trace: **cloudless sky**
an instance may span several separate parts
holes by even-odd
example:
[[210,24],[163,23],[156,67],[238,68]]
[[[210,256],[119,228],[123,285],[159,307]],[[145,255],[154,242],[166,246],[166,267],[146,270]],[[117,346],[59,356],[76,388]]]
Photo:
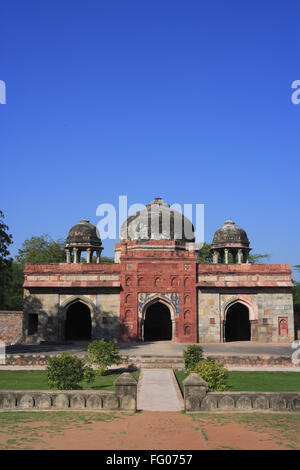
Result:
[[[270,263],[300,264],[299,169],[300,106],[291,102],[291,83],[300,78],[300,52],[299,0],[218,0],[212,1],[186,0],[2,0],[1,5],[0,28],[0,79],[6,83],[6,105],[0,105],[1,209],[14,240],[11,250],[13,257],[27,237],[48,233],[55,239],[66,237],[69,229],[83,217],[96,225],[100,219],[95,212],[100,203],[118,204],[119,195],[127,195],[129,204],[150,202],[159,196],[170,204],[205,204],[205,241],[211,242],[214,233],[229,217],[246,230],[254,253],[271,253]],[[113,256],[114,241],[105,240],[103,255]]]

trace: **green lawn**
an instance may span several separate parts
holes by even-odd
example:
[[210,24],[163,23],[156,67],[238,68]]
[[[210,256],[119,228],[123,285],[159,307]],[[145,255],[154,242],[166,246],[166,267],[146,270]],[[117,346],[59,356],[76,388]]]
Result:
[[[10,371],[0,370],[0,389],[10,389],[17,390],[15,389],[26,390],[45,390],[49,389],[46,376],[46,371],[26,371],[22,370]],[[120,374],[119,372],[115,372],[102,376],[97,376],[95,381],[91,384],[83,382],[80,384],[84,389],[103,390],[114,390],[114,382]],[[139,371],[131,372],[131,373],[138,381]]]
[[[255,371],[251,372],[229,371],[228,386],[230,391],[254,391],[277,392],[300,392],[300,372],[275,372]],[[182,382],[187,375],[184,371],[175,371],[176,378],[183,394],[183,387]]]

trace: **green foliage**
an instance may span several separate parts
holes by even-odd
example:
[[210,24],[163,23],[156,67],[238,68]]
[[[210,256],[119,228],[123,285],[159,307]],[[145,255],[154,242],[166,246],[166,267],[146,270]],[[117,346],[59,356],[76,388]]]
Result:
[[196,366],[199,362],[199,361],[203,359],[202,354],[203,354],[203,350],[201,346],[197,345],[189,345],[186,350],[183,351],[183,355],[185,367],[185,371],[189,371]]
[[17,263],[25,265],[26,264],[39,264],[58,263],[65,262],[64,241],[60,240],[54,241],[49,235],[45,234],[38,237],[34,236],[29,239],[27,239],[23,242],[22,247],[18,250],[18,254],[16,258]]
[[121,362],[121,357],[119,353],[118,347],[111,341],[106,341],[103,339],[99,340],[95,340],[90,343],[88,347],[87,358],[88,363],[92,366],[96,367],[98,374],[103,375],[109,365],[118,364]]
[[12,235],[7,233],[9,229],[9,227],[3,222],[4,216],[3,212],[0,209],[0,270],[2,267],[3,262],[5,264],[7,260],[7,258],[9,254],[8,248],[9,246],[12,242]]
[[2,294],[2,304],[1,308],[4,310],[14,310],[19,311],[23,310],[23,293],[24,273],[24,269],[23,265],[12,262],[9,269],[9,278],[5,288]]
[[79,384],[84,378],[84,366],[83,361],[75,356],[73,356],[66,352],[65,352],[57,356],[50,359],[46,370],[47,376],[47,380],[48,384],[51,389],[68,390],[76,389],[81,388]]
[[261,264],[266,263],[270,256],[269,254],[253,254],[249,253],[248,258],[249,263],[254,264]]
[[300,283],[295,282],[293,288],[293,297],[294,309],[294,313],[300,316]]
[[[109,264],[115,263],[114,262],[114,258],[102,256],[101,257],[100,261],[102,265],[102,263]],[[84,256],[80,258],[80,262],[85,263],[86,263],[86,259]],[[97,262],[97,258],[98,257],[94,256],[92,258],[92,263],[96,263]]]
[[114,258],[109,257],[101,256],[101,263],[107,263],[109,264],[114,263]]
[[198,253],[198,258],[197,262],[200,264],[211,264],[213,260],[213,258],[212,254],[210,250],[211,246],[211,244],[203,243],[202,247],[201,248]]
[[227,380],[228,382],[228,370],[225,368],[223,363],[217,363],[213,358],[207,357],[206,359],[202,359],[193,369],[189,370],[189,372],[198,374],[200,376],[208,383],[208,391],[224,391],[228,389]]
[[0,211],[0,309],[5,309],[5,293],[8,285],[11,280],[11,267],[12,259],[8,258],[9,254],[8,248],[12,241],[12,235],[8,233],[9,227],[3,222],[4,216],[3,211]]
[[94,382],[95,379],[97,374],[95,370],[90,366],[86,366],[84,369],[84,381],[90,384],[90,383]]

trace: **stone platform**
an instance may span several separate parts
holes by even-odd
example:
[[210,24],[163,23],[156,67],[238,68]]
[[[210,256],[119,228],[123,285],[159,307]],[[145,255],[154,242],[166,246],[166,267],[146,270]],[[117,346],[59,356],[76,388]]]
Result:
[[[203,349],[204,357],[210,356],[222,363],[231,368],[240,367],[259,368],[274,367],[293,368],[291,357],[294,351],[291,347],[291,344],[236,342],[231,343],[211,344],[199,344]],[[123,359],[122,365],[126,367],[147,368],[163,368],[182,369],[184,366],[182,354],[189,344],[180,344],[169,341],[164,342],[140,343],[122,343],[118,345]],[[75,354],[79,357],[84,358],[87,352],[88,342],[76,342],[65,344],[50,344],[28,345],[17,344],[6,348],[6,366],[43,366],[47,365],[49,358],[65,351]]]

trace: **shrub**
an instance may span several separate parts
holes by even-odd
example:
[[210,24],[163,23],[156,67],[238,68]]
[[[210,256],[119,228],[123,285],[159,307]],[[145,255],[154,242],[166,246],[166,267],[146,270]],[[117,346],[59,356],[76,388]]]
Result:
[[194,368],[188,371],[194,373],[195,373],[202,377],[208,384],[208,391],[224,391],[228,389],[227,383],[228,377],[228,370],[225,368],[223,363],[217,363],[213,358],[207,357],[206,359],[202,359]]
[[87,365],[84,369],[84,381],[90,384],[91,383],[95,380],[97,373],[92,367],[88,366]]
[[82,361],[75,356],[73,356],[68,353],[64,352],[58,356],[50,358],[46,371],[48,384],[51,389],[56,388],[60,390],[68,390],[81,388],[79,384],[84,378],[84,365]]
[[197,345],[189,345],[185,351],[184,349],[183,356],[184,360],[185,368],[189,372],[191,368],[195,367],[202,358],[203,350],[201,346]]
[[121,361],[121,357],[119,353],[118,347],[111,341],[106,341],[103,339],[99,340],[95,340],[90,343],[88,347],[87,360],[89,364],[96,367],[98,374],[103,375],[109,366],[115,364],[119,364]]

